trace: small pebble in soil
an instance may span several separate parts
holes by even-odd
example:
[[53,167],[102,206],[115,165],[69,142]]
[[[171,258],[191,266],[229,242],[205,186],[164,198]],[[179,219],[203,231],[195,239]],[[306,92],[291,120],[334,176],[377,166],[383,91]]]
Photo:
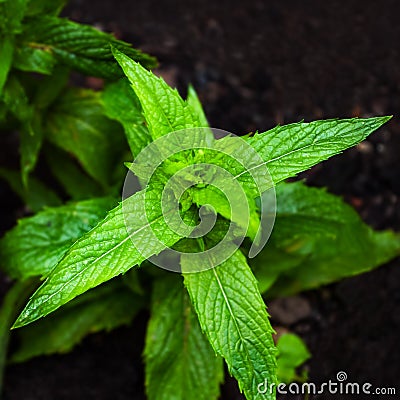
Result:
[[271,301],[269,305],[268,310],[271,315],[272,319],[276,321],[285,325],[290,325],[310,316],[311,312],[311,308],[308,300],[303,297],[299,296],[293,296],[291,297],[281,298]]

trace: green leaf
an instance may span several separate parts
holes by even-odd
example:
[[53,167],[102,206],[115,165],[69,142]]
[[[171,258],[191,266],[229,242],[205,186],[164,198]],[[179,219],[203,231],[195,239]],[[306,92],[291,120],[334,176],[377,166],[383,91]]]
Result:
[[[241,228],[244,236],[247,234],[253,241],[255,239],[259,226],[259,217],[255,203],[253,199],[247,197],[245,192],[236,191],[235,187],[232,185],[230,189],[226,184],[224,192],[211,185],[197,190],[195,189],[190,192],[193,202],[200,207],[204,205],[212,205],[215,211],[223,217],[231,221]],[[244,207],[248,206],[248,212]],[[236,207],[239,203],[241,207]],[[227,193],[229,196],[229,200],[226,195]]]
[[101,101],[100,94],[90,90],[80,89],[70,89],[55,103],[48,114],[45,127],[49,141],[66,151],[74,154],[88,174],[105,187],[111,182],[112,172],[115,168],[120,153],[124,146],[124,139],[119,126],[105,116]]
[[6,234],[0,243],[1,262],[4,270],[13,278],[22,279],[32,276],[47,276],[73,243],[103,219],[111,207],[117,203],[113,198],[100,198],[53,208],[48,208],[31,217],[19,220],[17,226]]
[[20,142],[21,164],[22,181],[24,186],[28,186],[28,178],[29,174],[33,171],[36,165],[42,144],[43,138],[43,130],[41,124],[41,117],[38,113],[34,114],[32,119],[24,128],[20,130]]
[[7,181],[11,188],[24,202],[31,211],[36,212],[41,210],[46,206],[57,206],[61,204],[61,200],[55,192],[50,189],[38,180],[32,177],[30,179],[28,188],[23,185],[20,172],[0,168],[0,177]]
[[156,139],[168,133],[188,128],[192,128],[202,126],[198,117],[190,105],[182,99],[178,92],[167,85],[162,78],[159,78],[128,57],[128,56],[114,48],[114,55],[130,82],[134,91],[139,99],[143,109],[143,113],[149,129],[152,138]]
[[106,285],[84,295],[68,304],[68,306],[48,317],[32,324],[17,331],[19,347],[11,356],[11,362],[24,362],[36,356],[70,352],[74,346],[80,343],[85,336],[104,330],[109,331],[122,325],[129,325],[143,304],[142,300],[128,289],[120,285]]
[[296,380],[300,381],[304,379],[296,373],[296,369],[311,357],[311,355],[305,343],[296,334],[286,333],[279,337],[277,344],[278,353],[277,358],[277,370],[278,382],[288,384]]
[[3,92],[3,101],[6,105],[10,112],[20,121],[26,124],[32,117],[33,110],[29,103],[28,97],[23,86],[17,78],[12,74],[7,81],[4,87]]
[[7,115],[8,113],[7,108],[5,104],[0,101],[0,129],[3,129],[6,125]]
[[0,68],[0,96],[1,96],[4,85],[7,79],[8,74],[10,70],[12,62],[14,49],[14,38],[9,36],[5,36],[0,35],[0,40],[1,44],[0,49],[0,61],[1,59]]
[[20,92],[24,94],[21,97],[21,104],[24,104],[27,109],[27,116],[22,120],[20,115],[16,116],[21,120],[22,125],[20,131],[20,143],[21,163],[22,181],[26,187],[28,184],[28,176],[35,168],[42,145],[44,129],[42,121],[45,117],[42,112],[55,100],[66,83],[68,78],[68,71],[60,70],[55,70],[52,76],[42,79],[39,87],[33,97],[32,105],[28,104],[28,100],[22,87]]
[[[281,273],[297,266],[303,262],[306,258],[306,255],[298,254],[293,255],[290,251],[287,252],[279,248],[275,245],[275,241],[272,237],[256,258],[249,259],[249,263],[257,279],[259,289],[262,294],[267,293],[269,294],[269,290],[274,283],[276,282]],[[300,239],[298,241],[293,243],[294,247],[306,243]]]
[[34,72],[43,74],[48,75],[52,74],[54,68],[57,63],[57,61],[53,55],[48,48],[34,47],[34,44],[28,45],[19,43],[19,44],[15,51],[13,62],[13,67],[19,70],[29,72]]
[[33,282],[29,280],[30,281],[19,282],[15,283],[13,287],[6,294],[1,305],[0,312],[0,397],[3,387],[3,374],[6,362],[6,358],[8,351],[8,346],[10,338],[10,329],[15,318],[29,295],[33,289]]
[[[229,371],[238,381],[240,387],[247,399],[275,399],[275,394],[260,395],[257,386],[267,381],[269,385],[276,382],[276,371],[275,348],[272,338],[272,329],[269,322],[265,305],[258,291],[257,283],[241,252],[237,251],[231,258],[218,266],[198,273],[184,274],[184,281],[199,319],[201,327],[206,334],[214,350],[226,360]],[[193,266],[186,265],[186,257],[182,255],[182,271]]]
[[215,354],[206,337],[202,332],[196,315],[191,305],[190,300],[179,276],[170,274],[154,282],[151,310],[151,316],[148,327],[144,353],[146,365],[146,392],[149,400],[212,400],[219,398],[219,386],[223,379],[223,368],[222,359]]
[[[376,232],[363,222],[355,210],[338,197],[328,193],[324,189],[310,188],[300,182],[286,184],[277,185],[277,216],[273,233],[267,245],[259,255],[251,263],[257,266],[255,271],[263,269],[266,274],[280,273],[280,277],[273,287],[268,291],[268,296],[287,295],[306,289],[314,288],[347,277],[359,274],[370,270],[400,254],[400,235],[390,231]],[[278,251],[279,257],[274,256]]]
[[[147,191],[140,191],[124,201],[124,208],[120,205],[109,212],[106,218],[74,244],[68,251],[64,257],[52,271],[44,283],[33,296],[19,317],[14,327],[20,327],[30,323],[54,311],[61,306],[86,291],[118,275],[126,272],[133,267],[139,265],[147,258],[158,253],[177,242],[181,237],[169,228],[163,219],[163,213],[159,199],[160,188],[148,188]],[[162,238],[162,242],[154,242],[153,237],[154,233],[158,238]],[[142,212],[142,202],[146,200],[146,213]],[[129,235],[127,229],[126,222],[129,227]],[[140,252],[135,246],[141,247]]]
[[[21,49],[28,48],[35,49],[35,58],[46,59],[48,65],[49,61],[43,53],[49,54],[57,61],[90,76],[96,76],[107,79],[113,79],[122,76],[122,72],[114,60],[111,51],[111,45],[122,51],[130,57],[141,63],[148,68],[154,67],[156,63],[154,58],[142,53],[138,50],[132,48],[130,44],[116,39],[111,35],[100,31],[90,26],[76,23],[65,19],[49,16],[40,16],[26,20],[23,34],[18,45]],[[41,54],[39,57],[37,53]]]
[[41,123],[41,117],[40,113],[36,112],[31,104],[23,86],[13,75],[7,82],[4,88],[4,93],[3,100],[8,108],[21,123],[20,130],[21,171],[23,184],[27,187],[29,173],[35,168],[42,142],[43,134]]
[[127,79],[122,79],[117,82],[107,85],[102,94],[102,99],[106,116],[121,123],[124,129],[126,137],[132,153],[134,157],[138,155],[142,149],[146,147],[150,142],[150,135],[143,116],[141,106],[139,100],[130,86]]
[[21,22],[23,18],[25,13],[27,0],[7,0],[0,2],[0,31],[6,32],[8,34],[13,34],[21,32]]
[[79,166],[74,159],[70,157],[67,153],[53,146],[49,146],[45,151],[46,160],[52,173],[62,185],[66,193],[74,200],[83,200],[103,196],[104,192],[98,183],[88,176]]
[[360,142],[390,119],[392,117],[374,117],[376,118],[358,119],[359,118],[336,120],[323,120],[307,123],[301,122],[283,126],[278,126],[266,132],[254,136],[247,139],[248,143],[254,147],[264,161],[263,166],[253,167],[254,169],[267,167],[275,184],[299,173]]
[[68,0],[28,0],[27,5],[26,16],[45,15],[58,15],[64,7]]
[[187,102],[194,111],[196,115],[197,115],[201,126],[204,127],[208,127],[209,125],[207,118],[203,109],[202,105],[194,88],[191,84],[188,88]]
[[63,93],[68,84],[70,72],[68,68],[62,67],[56,67],[52,72],[51,76],[42,77],[36,87],[32,102],[37,110],[41,112],[48,109]]
[[141,296],[145,294],[145,290],[142,286],[139,276],[139,273],[142,273],[137,269],[132,269],[125,273],[122,277],[122,282],[134,293]]

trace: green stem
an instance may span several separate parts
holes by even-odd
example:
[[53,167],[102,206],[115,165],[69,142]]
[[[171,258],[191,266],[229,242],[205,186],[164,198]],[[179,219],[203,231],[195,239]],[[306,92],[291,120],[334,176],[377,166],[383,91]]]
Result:
[[17,281],[7,293],[0,309],[0,398],[3,387],[3,377],[7,356],[7,350],[10,338],[10,329],[14,322],[19,312],[36,285],[36,280],[26,280],[24,281]]

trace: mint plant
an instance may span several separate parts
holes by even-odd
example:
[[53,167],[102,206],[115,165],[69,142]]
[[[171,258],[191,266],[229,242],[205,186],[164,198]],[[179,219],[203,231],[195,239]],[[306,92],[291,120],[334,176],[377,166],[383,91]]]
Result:
[[[61,203],[52,192],[34,180],[30,182],[35,188],[36,197],[32,199],[28,187],[29,176],[35,169],[42,147],[50,142],[73,154],[92,177],[98,180],[100,185],[110,184],[109,171],[116,160],[112,160],[112,155],[118,152],[124,140],[122,132],[105,116],[99,93],[89,90],[74,88],[66,89],[71,71],[112,81],[122,76],[122,69],[115,63],[111,50],[111,45],[151,69],[157,64],[155,59],[134,49],[130,45],[92,27],[67,20],[58,16],[66,2],[65,0],[4,0],[0,4],[0,117],[5,128],[18,130],[19,134],[21,162],[21,180],[11,171],[0,170],[0,175],[9,182],[33,209],[37,211],[45,204],[57,205]],[[103,152],[97,160],[103,160],[96,165],[96,158],[91,151],[94,140],[98,140],[103,144],[95,150]],[[116,133],[113,135],[104,135],[103,124]],[[80,150],[83,146],[87,147],[85,154]]]
[[[275,399],[274,390],[259,391],[260,384],[275,387],[276,383],[298,379],[295,369],[309,357],[307,349],[293,336],[280,338],[278,357],[264,299],[298,292],[370,270],[400,254],[400,236],[392,232],[376,232],[366,225],[352,208],[323,189],[309,188],[302,182],[289,183],[285,180],[360,142],[390,119],[386,117],[301,122],[275,128],[239,139],[232,136],[214,137],[194,89],[190,87],[186,101],[179,93],[138,63],[122,48],[113,45],[113,53],[118,63],[109,68],[123,72],[126,77],[108,83],[103,91],[95,92],[82,89],[68,89],[55,99],[44,124],[48,142],[43,152],[54,176],[61,182],[72,201],[42,210],[20,221],[0,242],[2,269],[17,282],[7,296],[0,314],[0,343],[3,347],[3,361],[10,327],[20,340],[20,346],[10,356],[10,362],[21,362],[35,356],[68,351],[88,334],[130,323],[141,308],[149,307],[151,312],[144,351],[146,390],[149,399],[217,399],[224,376],[224,361],[247,399]],[[263,219],[266,210],[276,212],[275,226],[270,239],[265,244]],[[276,191],[276,210],[263,203],[264,193]],[[21,312],[14,299],[31,297]],[[168,268],[180,273],[171,273],[153,265],[165,266],[163,256],[168,253]],[[225,243],[222,261],[214,250],[221,241]],[[118,194],[127,171],[123,200],[119,201]],[[199,230],[208,217],[213,223],[210,229]],[[130,193],[132,175],[136,176],[136,193]],[[62,52],[58,59],[68,63],[70,58]],[[127,170],[112,167],[119,161],[119,168],[125,163]],[[123,130],[126,140],[115,134]],[[85,59],[92,53],[86,50],[83,55]]]

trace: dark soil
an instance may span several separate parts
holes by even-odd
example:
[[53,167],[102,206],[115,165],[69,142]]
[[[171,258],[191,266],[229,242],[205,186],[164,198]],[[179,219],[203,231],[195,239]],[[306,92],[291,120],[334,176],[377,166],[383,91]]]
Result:
[[[320,118],[395,114],[395,118],[364,144],[318,166],[303,175],[309,184],[328,187],[330,191],[342,195],[358,209],[364,219],[376,228],[400,229],[400,126],[399,122],[400,98],[400,6],[396,0],[373,1],[355,0],[322,2],[317,0],[266,2],[259,0],[161,2],[157,0],[115,1],[74,0],[65,12],[66,16],[113,31],[120,37],[157,56],[160,61],[159,73],[183,92],[190,81],[198,91],[212,126],[237,133],[268,129],[275,124]],[[376,386],[400,388],[400,259],[375,271],[301,296],[299,301],[292,302],[290,320],[285,327],[302,335],[314,355],[308,366],[310,380],[317,383],[336,378],[337,371],[345,371],[352,382],[369,382]],[[147,315],[142,314],[130,328],[119,329],[109,334],[98,334],[88,338],[69,355],[39,358],[23,365],[9,367],[6,376],[5,400],[143,399],[143,372],[140,358]],[[13,225],[20,206],[15,198],[1,185],[1,231]],[[242,399],[233,380],[229,379],[223,390],[223,399]],[[276,326],[285,325],[278,311],[272,318]],[[306,305],[307,312],[298,312],[298,304]],[[279,309],[281,305],[275,303],[271,309]]]

